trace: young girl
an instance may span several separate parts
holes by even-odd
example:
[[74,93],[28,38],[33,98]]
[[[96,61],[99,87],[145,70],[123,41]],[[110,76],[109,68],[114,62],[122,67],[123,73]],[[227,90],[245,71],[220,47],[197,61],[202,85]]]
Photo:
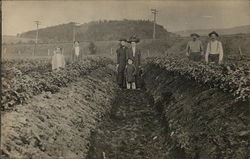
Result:
[[57,47],[55,51],[54,50],[54,55],[52,57],[52,70],[55,71],[60,69],[58,68],[65,68],[65,59],[62,53],[62,48]]
[[72,62],[73,62],[81,60],[82,56],[81,51],[82,53],[81,47],[80,49],[79,41],[75,41],[74,43],[73,50],[71,57]]
[[134,66],[133,61],[132,59],[128,59],[127,63],[128,62],[125,69],[125,73],[126,81],[127,89],[136,89],[135,81],[136,69],[135,64]]

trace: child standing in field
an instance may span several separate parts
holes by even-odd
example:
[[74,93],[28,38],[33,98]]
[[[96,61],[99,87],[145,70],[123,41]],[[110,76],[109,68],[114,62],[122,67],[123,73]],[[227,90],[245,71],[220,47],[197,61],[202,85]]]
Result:
[[52,57],[52,70],[55,71],[59,70],[61,68],[65,68],[65,59],[63,54],[62,53],[62,48],[57,47],[55,51],[54,50],[54,55]]
[[127,64],[125,69],[125,73],[126,81],[127,89],[136,89],[135,80],[136,72],[136,68],[134,64],[133,65],[133,61],[132,59],[128,59],[127,62]]
[[79,44],[79,41],[75,41],[74,43],[73,50],[71,57],[72,62],[78,61],[82,59],[82,51]]

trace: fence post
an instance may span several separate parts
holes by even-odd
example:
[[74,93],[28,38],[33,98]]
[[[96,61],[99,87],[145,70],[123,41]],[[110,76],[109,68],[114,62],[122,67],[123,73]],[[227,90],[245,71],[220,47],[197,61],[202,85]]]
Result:
[[242,55],[242,51],[240,46],[239,45],[239,51],[241,57]]
[[240,45],[239,47],[240,59],[241,61],[243,57],[242,56],[242,51]]

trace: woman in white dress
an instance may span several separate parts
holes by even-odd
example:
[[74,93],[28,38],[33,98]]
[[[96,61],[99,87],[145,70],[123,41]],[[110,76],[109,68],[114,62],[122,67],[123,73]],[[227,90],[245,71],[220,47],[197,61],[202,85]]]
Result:
[[59,70],[61,68],[65,68],[65,59],[63,54],[62,53],[62,48],[59,48],[59,47],[54,51],[54,55],[52,57],[52,70],[55,71]]

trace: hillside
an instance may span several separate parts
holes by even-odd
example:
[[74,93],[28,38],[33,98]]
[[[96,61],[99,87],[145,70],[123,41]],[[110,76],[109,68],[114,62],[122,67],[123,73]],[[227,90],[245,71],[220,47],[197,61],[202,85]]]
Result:
[[[116,40],[122,37],[129,38],[131,35],[135,34],[142,39],[148,39],[152,38],[153,26],[153,22],[146,20],[125,20],[119,21],[115,20],[109,21],[106,20],[102,21],[98,21],[87,23],[81,25],[76,27],[74,22],[45,28],[39,30],[39,39],[44,42],[50,42],[48,41],[58,42],[73,41],[73,30],[75,27],[76,36],[76,40],[84,41],[109,40]],[[157,24],[156,27],[157,32],[156,33],[156,38],[163,39],[170,36],[174,36],[174,34],[169,32],[162,26]],[[29,31],[21,34],[21,37],[26,38],[34,38],[36,34],[35,30]]]
[[188,36],[192,33],[197,33],[201,35],[206,35],[210,32],[214,30],[216,30],[219,34],[223,35],[240,34],[250,33],[250,25],[244,25],[246,26],[241,26],[230,28],[225,28],[221,29],[223,28],[213,29],[201,29],[193,30],[179,31],[175,33],[182,36]]

